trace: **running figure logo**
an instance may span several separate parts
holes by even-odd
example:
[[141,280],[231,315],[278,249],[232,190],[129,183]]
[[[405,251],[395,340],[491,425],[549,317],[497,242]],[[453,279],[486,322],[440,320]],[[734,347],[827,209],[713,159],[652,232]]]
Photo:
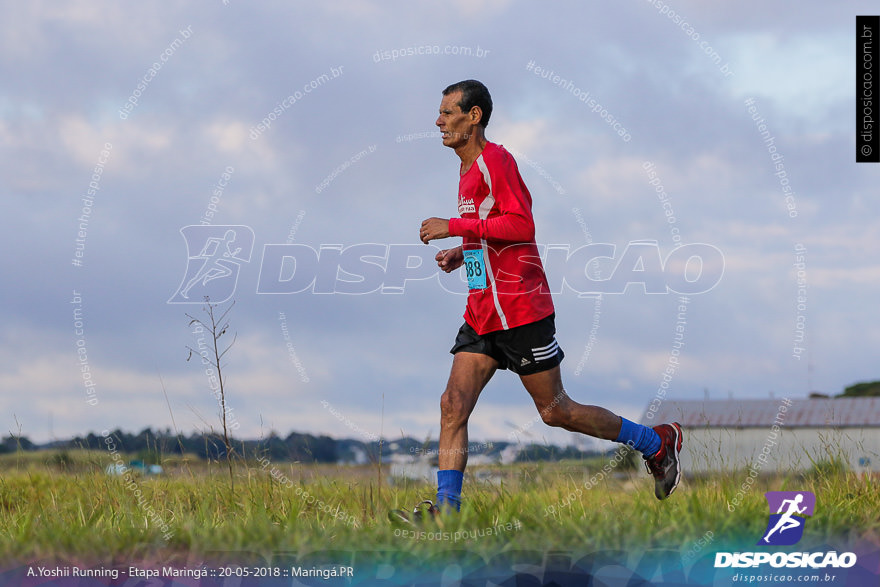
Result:
[[816,499],[814,493],[803,491],[799,492],[785,491],[772,491],[765,494],[770,510],[769,522],[762,538],[757,544],[762,545],[773,545],[780,546],[796,544],[802,538],[806,516],[812,516],[814,512]]
[[241,264],[249,262],[254,244],[254,233],[250,227],[241,225],[190,225],[180,229],[187,246],[188,262],[184,277],[176,292],[167,303],[172,304],[195,303],[204,303],[206,296],[214,303],[223,303],[232,296],[236,287]]

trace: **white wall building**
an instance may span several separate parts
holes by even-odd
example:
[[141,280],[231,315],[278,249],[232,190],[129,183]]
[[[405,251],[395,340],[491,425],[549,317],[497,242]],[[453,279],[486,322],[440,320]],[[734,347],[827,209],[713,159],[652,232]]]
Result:
[[696,473],[755,468],[761,473],[808,471],[816,463],[838,458],[846,462],[850,470],[860,473],[880,471],[880,397],[865,398],[799,399],[703,400],[652,402],[642,416],[641,423],[651,426],[672,421],[678,421],[683,428],[684,442],[681,457],[683,471]]

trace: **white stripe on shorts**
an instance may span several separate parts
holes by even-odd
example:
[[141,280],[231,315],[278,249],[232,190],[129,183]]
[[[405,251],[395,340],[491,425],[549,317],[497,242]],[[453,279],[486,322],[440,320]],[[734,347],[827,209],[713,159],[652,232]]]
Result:
[[559,349],[557,341],[554,338],[553,342],[547,346],[535,348],[532,349],[533,355],[536,361],[538,361],[550,358],[558,353],[558,349]]

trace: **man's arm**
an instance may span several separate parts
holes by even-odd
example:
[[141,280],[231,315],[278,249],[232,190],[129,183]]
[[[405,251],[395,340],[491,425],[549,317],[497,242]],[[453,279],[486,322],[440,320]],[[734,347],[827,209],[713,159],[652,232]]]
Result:
[[[423,221],[420,232],[420,239],[426,244],[431,240],[450,237],[448,230],[448,220],[434,217]],[[463,263],[463,247],[460,245],[456,247],[439,251],[435,257],[439,267],[444,271],[449,273],[460,267]]]
[[435,217],[427,219],[422,222],[420,233],[420,240],[426,244],[430,241],[455,236],[479,238],[496,241],[519,242],[530,242],[534,237],[534,223],[530,216],[523,216],[514,212],[509,212],[486,220],[457,218],[445,219]]
[[450,249],[442,250],[435,256],[435,259],[438,263],[438,267],[447,273],[449,273],[459,268],[463,263],[463,250],[461,245]]
[[420,232],[420,240],[426,244],[432,240],[447,238],[451,236],[449,230],[450,220],[434,217],[422,221]]
[[470,237],[496,241],[513,242],[528,242],[534,239],[535,231],[534,222],[530,215],[526,216],[513,211],[485,220],[475,219],[453,218],[448,221],[447,233],[452,236]]

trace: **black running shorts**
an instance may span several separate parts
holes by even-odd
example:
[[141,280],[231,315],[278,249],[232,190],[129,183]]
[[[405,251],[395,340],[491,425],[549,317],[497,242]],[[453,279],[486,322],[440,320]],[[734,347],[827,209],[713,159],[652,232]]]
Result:
[[450,352],[454,354],[461,351],[484,354],[492,357],[498,361],[500,369],[508,369],[520,375],[528,375],[548,370],[560,364],[565,355],[555,339],[555,313],[538,321],[510,329],[491,332],[481,336],[466,321],[460,328],[454,345]]

